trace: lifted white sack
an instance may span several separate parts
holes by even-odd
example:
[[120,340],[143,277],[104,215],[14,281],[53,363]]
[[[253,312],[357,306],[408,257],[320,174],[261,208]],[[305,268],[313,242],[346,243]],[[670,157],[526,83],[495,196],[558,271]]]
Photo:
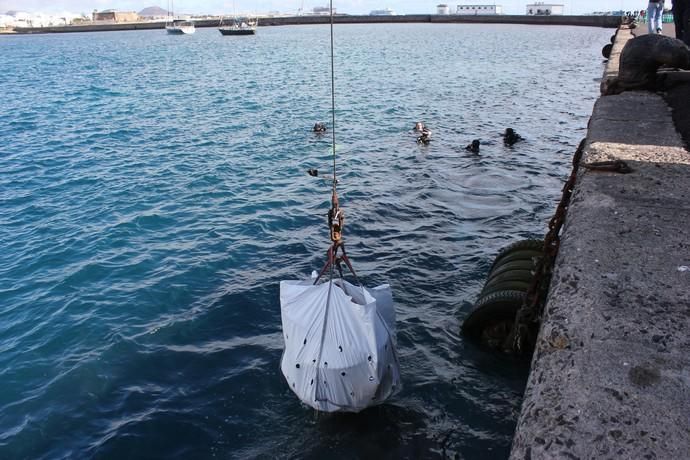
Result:
[[380,404],[398,391],[401,387],[399,365],[394,346],[395,314],[390,287],[386,284],[370,289],[355,286],[339,278],[313,285],[314,279],[282,281],[280,285],[281,312],[285,347],[281,363],[281,370],[293,392],[306,404],[317,410],[327,412],[358,412],[370,406]]

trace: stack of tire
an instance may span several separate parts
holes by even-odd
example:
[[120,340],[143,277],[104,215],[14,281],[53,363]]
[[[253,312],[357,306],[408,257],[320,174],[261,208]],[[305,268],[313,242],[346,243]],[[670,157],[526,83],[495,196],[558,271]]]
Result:
[[602,54],[605,59],[609,59],[616,36],[616,34],[613,34],[610,39],[611,43],[605,45],[602,49]]
[[485,345],[492,348],[502,348],[506,339],[512,328],[516,313],[523,303],[534,276],[536,266],[543,254],[544,240],[530,239],[515,242],[500,251],[495,259],[483,288],[473,310],[463,322],[462,331],[464,335]]

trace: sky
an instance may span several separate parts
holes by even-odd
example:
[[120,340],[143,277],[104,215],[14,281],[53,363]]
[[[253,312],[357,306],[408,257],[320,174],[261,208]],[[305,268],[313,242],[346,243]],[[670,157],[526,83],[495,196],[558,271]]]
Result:
[[[333,0],[333,6],[339,13],[366,14],[375,9],[392,8],[397,14],[428,14],[435,13],[437,3],[447,3],[452,9],[459,4],[495,4],[502,5],[505,14],[524,14],[526,3],[535,3],[531,0],[437,0],[433,1],[423,0]],[[174,11],[180,14],[229,14],[235,11],[239,13],[263,13],[271,11],[278,11],[284,13],[296,13],[302,6],[307,12],[316,6],[328,6],[328,0],[244,0],[229,1],[225,0],[174,0]],[[125,11],[139,11],[146,7],[157,6],[166,9],[169,0],[0,0],[0,14],[10,10],[52,13],[64,12],[85,13],[90,14],[93,10],[114,9]],[[552,2],[565,4],[565,14],[585,14],[595,11],[646,9],[647,0],[556,0]]]

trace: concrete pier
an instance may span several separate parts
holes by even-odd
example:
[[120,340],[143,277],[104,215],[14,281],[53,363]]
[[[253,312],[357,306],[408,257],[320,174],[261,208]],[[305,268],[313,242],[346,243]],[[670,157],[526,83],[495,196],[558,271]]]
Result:
[[[369,24],[392,23],[424,23],[517,24],[530,25],[579,26],[613,28],[620,24],[621,18],[617,16],[557,16],[497,15],[443,15],[414,14],[410,15],[382,16],[358,15],[336,15],[333,20],[337,24]],[[22,34],[62,33],[134,30],[164,29],[166,22],[143,22],[139,23],[94,23],[79,25],[43,27],[34,27],[16,28],[15,33]],[[331,20],[329,15],[277,17],[262,17],[257,19],[259,27],[270,26],[307,25],[329,24]],[[218,27],[219,23],[219,19],[194,20],[195,26],[199,28],[208,27]]]
[[[634,169],[632,173],[599,172],[581,168],[568,213],[541,329],[512,448],[511,459],[575,459],[608,458],[643,459],[690,459],[690,156],[673,124],[671,109],[659,94],[635,91],[600,98],[595,105],[588,129],[583,163],[621,159]],[[632,35],[630,29],[619,29],[605,76],[616,75],[619,52]]]

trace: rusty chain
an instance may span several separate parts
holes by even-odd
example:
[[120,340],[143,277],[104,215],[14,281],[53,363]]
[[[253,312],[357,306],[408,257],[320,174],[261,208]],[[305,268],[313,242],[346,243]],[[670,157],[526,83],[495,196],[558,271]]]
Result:
[[576,151],[572,163],[572,170],[569,178],[564,185],[561,199],[552,218],[549,223],[549,230],[544,238],[543,255],[537,262],[534,275],[522,304],[516,315],[511,332],[508,337],[506,342],[508,350],[518,354],[523,352],[527,346],[533,345],[536,341],[539,321],[541,320],[550,282],[552,270],[560,245],[560,232],[564,223],[580,165],[591,171],[607,171],[626,174],[634,171],[623,161],[619,160],[581,163],[586,139],[582,139]]
[[626,174],[633,172],[633,169],[628,166],[624,161],[620,160],[614,160],[610,161],[603,161],[588,163],[583,163],[582,166],[589,170],[598,171],[606,171],[615,172],[619,173]]
[[554,262],[560,246],[560,232],[565,221],[566,214],[575,185],[579,168],[583,153],[586,139],[582,139],[576,151],[572,163],[572,170],[569,178],[564,185],[561,198],[555,212],[548,225],[549,229],[544,239],[543,255],[537,262],[534,276],[531,282],[522,305],[517,311],[512,329],[506,340],[505,344],[508,351],[520,354],[536,342],[536,334],[538,330],[538,325],[542,315]]

